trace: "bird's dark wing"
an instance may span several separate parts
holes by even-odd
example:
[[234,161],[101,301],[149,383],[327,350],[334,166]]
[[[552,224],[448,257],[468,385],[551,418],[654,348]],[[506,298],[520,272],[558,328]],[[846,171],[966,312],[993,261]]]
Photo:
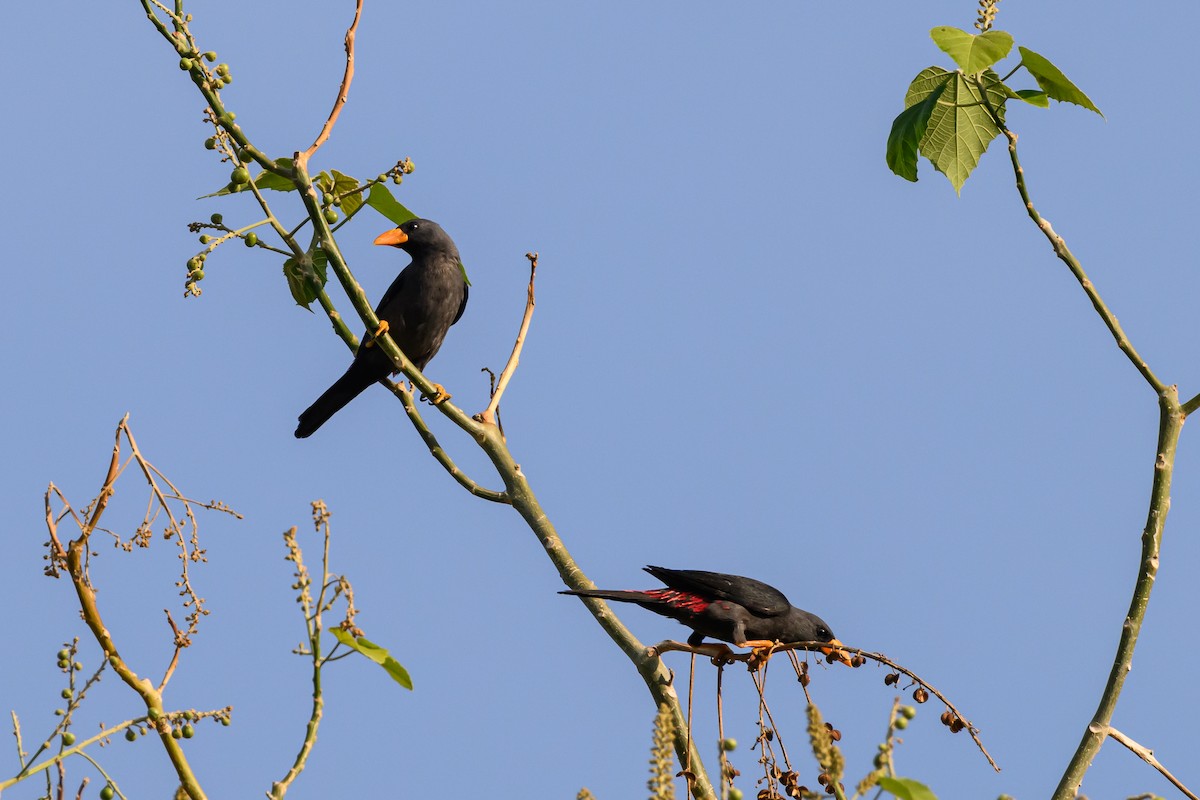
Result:
[[463,315],[467,304],[469,291],[469,285],[464,280],[463,289],[463,294],[460,306],[456,314],[450,324],[452,325],[458,322]]
[[375,312],[378,317],[381,312],[394,298],[398,297],[403,290],[406,275],[411,265],[400,272],[399,274],[385,292],[376,307]]
[[769,585],[750,578],[698,570],[676,570],[648,565],[645,570],[671,588],[694,593],[716,599],[724,599],[741,605],[755,615],[769,617],[786,614],[792,607],[785,595]]

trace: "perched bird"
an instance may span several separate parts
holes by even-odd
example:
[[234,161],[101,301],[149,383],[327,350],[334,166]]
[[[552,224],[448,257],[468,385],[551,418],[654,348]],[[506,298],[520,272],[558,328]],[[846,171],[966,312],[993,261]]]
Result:
[[[384,294],[375,310],[381,326],[373,335],[366,335],[347,371],[306,410],[301,414],[295,437],[307,438],[336,413],[372,384],[391,375],[395,370],[392,360],[373,341],[387,330],[398,346],[417,368],[423,370],[440,348],[449,328],[462,317],[468,298],[468,287],[455,243],[437,223],[423,219],[412,219],[376,238],[373,244],[393,246],[405,250],[413,260],[397,277]],[[440,385],[435,384],[438,393],[433,399],[436,404],[449,398]]]
[[694,631],[687,642],[694,647],[701,645],[706,636],[744,647],[765,647],[776,643],[823,642],[829,645],[823,652],[849,664],[849,656],[839,649],[842,645],[824,621],[809,612],[794,607],[778,589],[751,578],[698,570],[676,570],[648,565],[644,570],[665,583],[667,588],[642,591],[608,590],[570,590],[559,592],[564,594],[635,603],[655,613],[675,619]]

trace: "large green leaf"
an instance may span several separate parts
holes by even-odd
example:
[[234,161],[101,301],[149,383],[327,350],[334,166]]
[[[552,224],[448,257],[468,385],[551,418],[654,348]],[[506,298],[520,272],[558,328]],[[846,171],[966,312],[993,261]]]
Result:
[[311,304],[317,297],[317,289],[313,286],[310,276],[314,274],[321,288],[327,283],[327,268],[328,258],[326,253],[320,248],[316,248],[307,257],[311,270],[307,270],[295,259],[290,257],[286,259],[283,265],[283,269],[291,294],[298,305],[312,311]]
[[908,778],[885,777],[878,778],[878,786],[901,800],[938,800],[933,792],[922,783]]
[[[294,191],[297,187],[289,180],[263,169],[254,179],[254,184],[261,190],[286,191]],[[197,199],[203,199],[249,191],[249,184],[241,184],[237,185],[230,183],[216,192]],[[274,163],[278,166],[289,169],[293,168],[293,160],[289,158],[278,158]]]
[[1101,112],[1084,92],[1074,84],[1054,65],[1044,57],[1024,47],[1018,47],[1023,65],[1033,76],[1041,88],[1049,97],[1058,101],[1074,103],[1103,116]]
[[951,73],[940,67],[932,66],[920,72],[910,85],[904,102],[908,108],[925,100],[940,88],[942,92],[929,118],[925,133],[919,144],[920,153],[928,158],[937,170],[945,174],[958,193],[993,139],[1001,133],[984,102],[978,85],[980,81],[987,87],[987,99],[1003,122],[1006,92],[996,73],[988,68],[977,79],[958,72]]
[[362,637],[355,638],[349,633],[339,628],[334,628],[332,632],[339,642],[357,651],[384,668],[393,679],[404,688],[412,690],[413,686],[410,676],[404,667],[389,654],[388,650],[377,645]]
[[379,183],[374,183],[369,191],[366,203],[375,210],[398,226],[409,220],[418,217],[396,200],[386,185]]
[[1013,37],[1005,31],[990,31],[975,35],[954,27],[941,26],[931,29],[930,34],[935,44],[953,59],[964,73],[971,75],[978,73],[1007,56],[1013,46]]
[[890,169],[899,176],[913,182],[917,181],[917,166],[919,151],[919,144],[925,134],[929,120],[941,95],[950,79],[950,73],[945,73],[944,81],[921,101],[909,107],[898,115],[894,121],[888,138],[886,153],[886,160]]

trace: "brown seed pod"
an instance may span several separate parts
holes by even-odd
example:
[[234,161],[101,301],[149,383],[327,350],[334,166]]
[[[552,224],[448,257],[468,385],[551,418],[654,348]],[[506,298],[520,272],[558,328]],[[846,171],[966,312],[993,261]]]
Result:
[[823,772],[818,775],[817,781],[820,785],[825,786],[829,784],[831,780],[830,776],[827,773]]
[[806,673],[804,673],[799,677],[799,681],[802,686],[806,687],[810,684],[811,680],[810,676]]
[[898,673],[890,673],[884,677],[884,683],[889,686],[897,684],[900,676]]
[[830,736],[833,742],[837,742],[841,740],[842,736],[841,732],[836,729],[830,730]]
[[919,704],[927,701],[929,697],[929,693],[922,687],[918,687],[913,693],[913,699]]
[[955,718],[950,725],[950,729],[952,733],[958,733],[964,729],[965,725],[960,718]]
[[956,717],[951,711],[947,710],[941,714],[940,719],[943,725],[950,726]]

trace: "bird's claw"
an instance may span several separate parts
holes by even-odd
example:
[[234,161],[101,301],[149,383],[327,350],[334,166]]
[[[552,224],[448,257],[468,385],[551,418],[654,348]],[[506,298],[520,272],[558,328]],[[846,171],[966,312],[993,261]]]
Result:
[[751,649],[747,663],[750,669],[754,670],[768,661],[777,646],[778,642],[767,640],[750,640],[738,643],[738,647],[746,647]]
[[380,320],[378,328],[368,339],[363,345],[364,348],[370,348],[375,346],[377,338],[389,330],[389,323],[385,320]]
[[433,405],[439,405],[452,398],[451,394],[446,392],[440,384],[434,383],[433,386],[436,391],[433,396],[423,394],[421,398],[427,400]]

